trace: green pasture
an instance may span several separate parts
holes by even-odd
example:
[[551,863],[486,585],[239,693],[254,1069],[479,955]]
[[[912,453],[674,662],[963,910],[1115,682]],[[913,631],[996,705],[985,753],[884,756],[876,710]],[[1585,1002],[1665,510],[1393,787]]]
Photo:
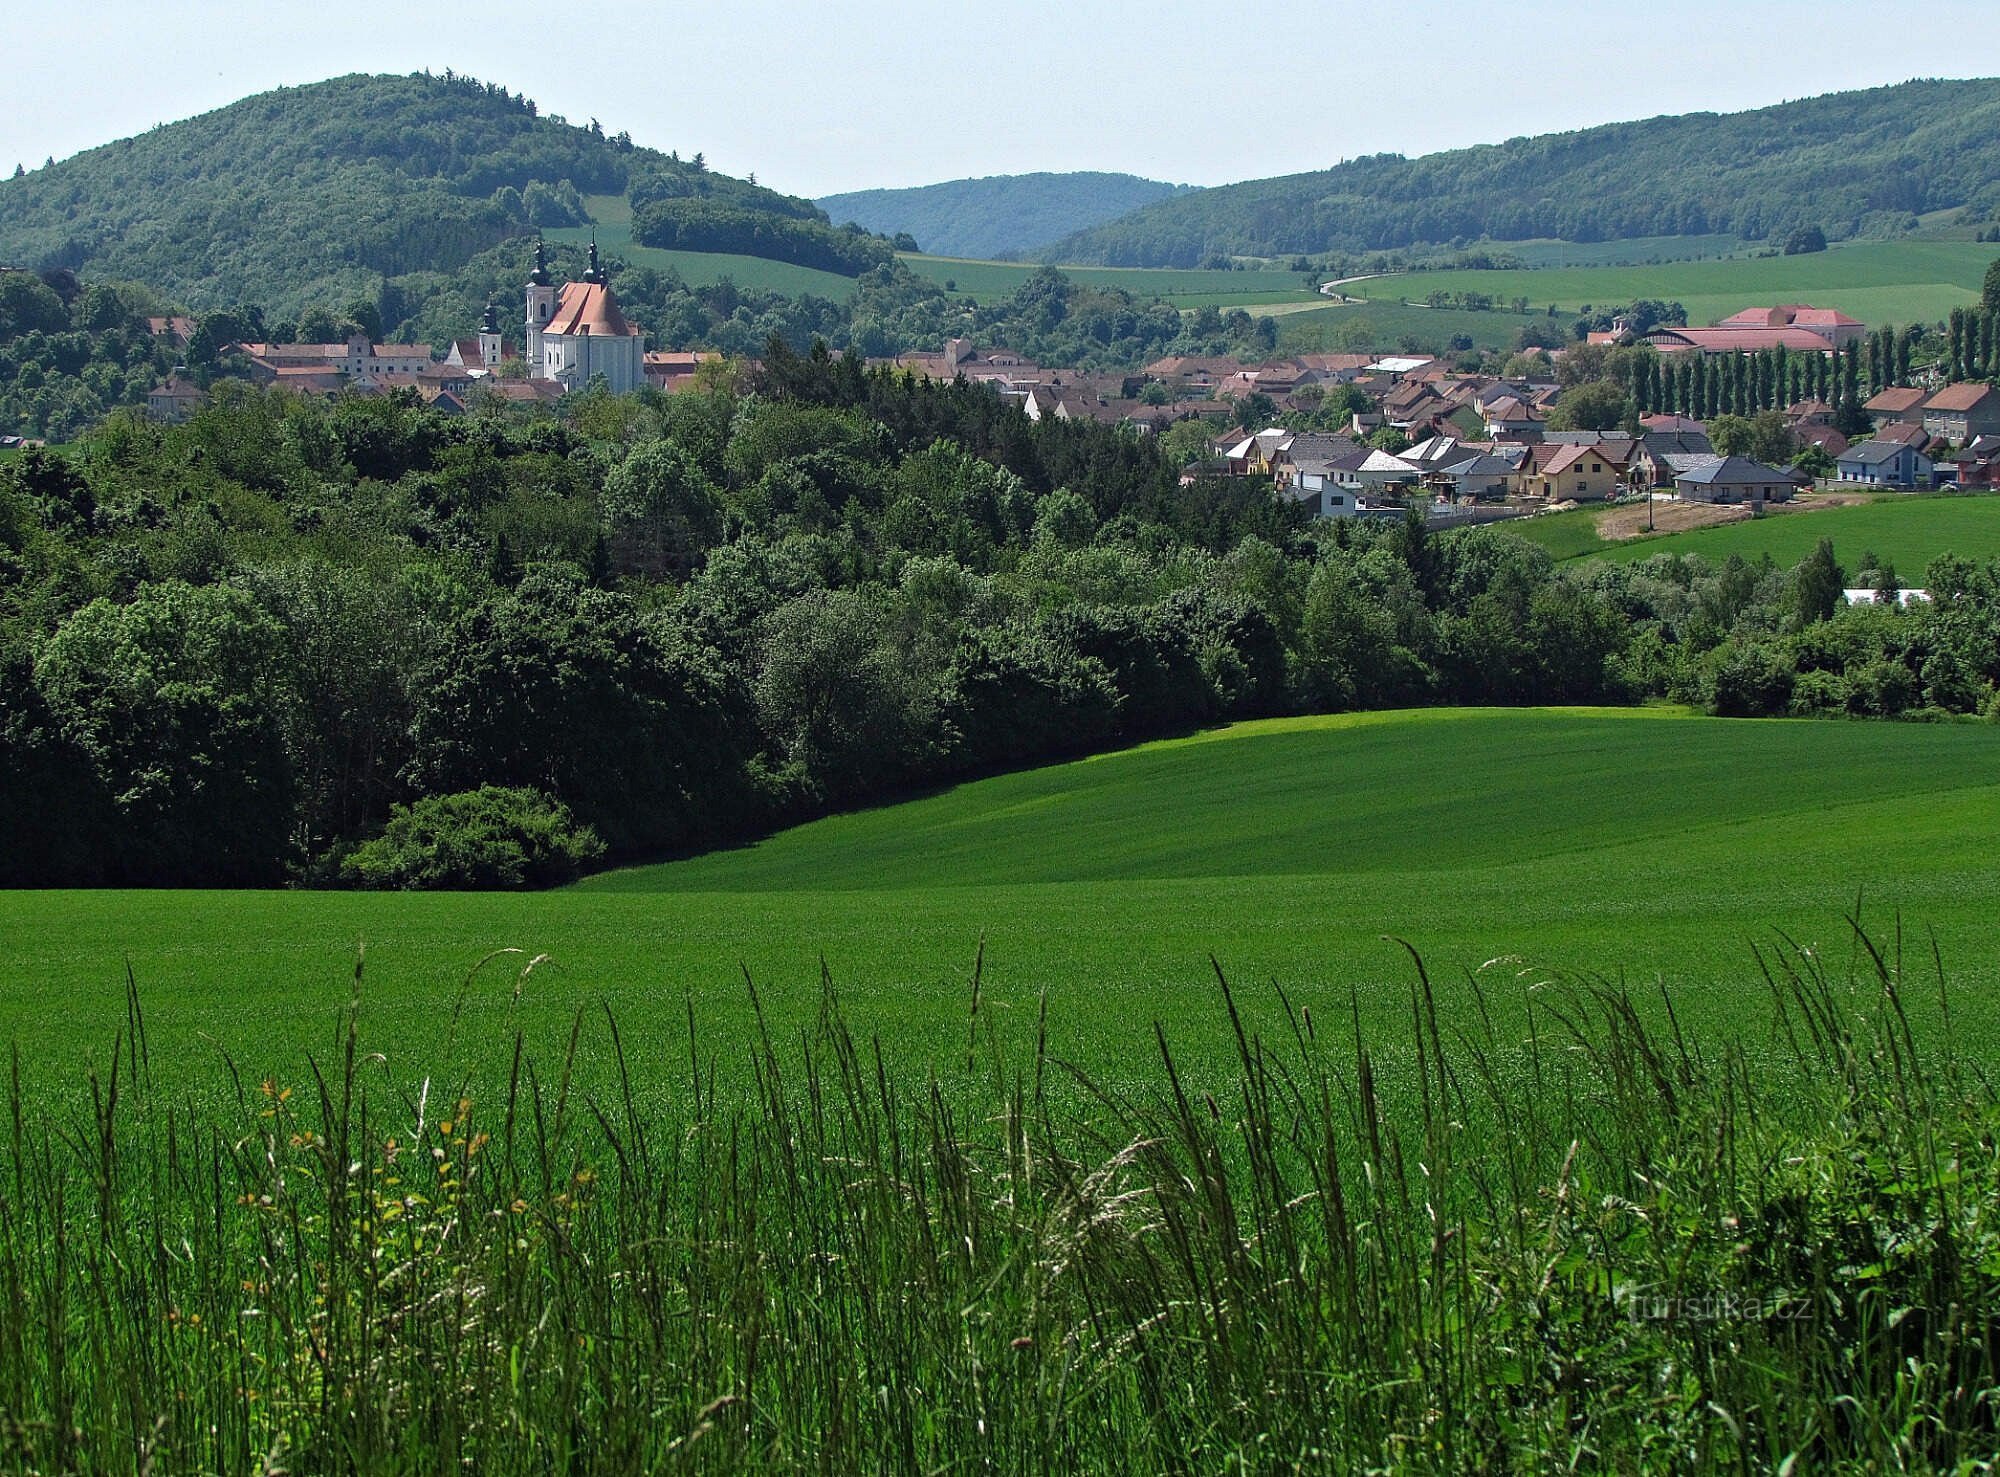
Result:
[[543,232],[549,240],[585,246],[594,238],[605,253],[636,265],[677,272],[691,287],[707,286],[728,276],[740,288],[796,295],[810,294],[843,301],[855,291],[854,279],[828,272],[762,258],[732,254],[668,250],[638,245],[631,237],[628,210],[621,221],[600,214],[593,196],[592,213],[600,217],[597,225],[550,229]]
[[[1524,319],[1511,313],[1435,309],[1401,303],[1390,296],[1355,304],[1334,304],[1292,312],[1278,318],[1280,353],[1408,350],[1433,353],[1445,353],[1451,340],[1462,335],[1480,349],[1511,349]],[[1351,293],[1375,283],[1359,283],[1346,290]]]
[[1601,554],[1618,546],[1598,533],[1598,522],[1604,511],[1600,508],[1578,508],[1510,521],[1501,525],[1506,531],[1540,545],[1558,560]]
[[[1142,300],[1162,298],[1185,310],[1211,305],[1223,308],[1313,301],[1317,294],[1302,285],[1300,275],[1286,270],[1229,270],[1122,268],[1064,265],[1059,269],[1076,281],[1096,286],[1121,288]],[[1021,263],[903,254],[902,259],[913,271],[941,283],[951,282],[956,293],[984,302],[1009,296],[1037,269],[1038,263]]]
[[[1436,710],[1257,722],[974,783],[902,804],[828,818],[734,851],[614,873],[552,895],[400,895],[293,892],[24,892],[0,895],[0,931],[13,965],[0,979],[0,1041],[18,1043],[31,1081],[76,1083],[86,1053],[102,1058],[123,1018],[127,963],[139,985],[156,1070],[213,1085],[221,1052],[251,1078],[329,1046],[364,948],[361,1043],[391,1072],[504,1073],[516,1028],[546,1057],[566,1041],[575,1011],[611,1009],[645,1090],[668,1095],[687,1081],[691,1010],[703,1053],[739,1065],[755,1032],[748,975],[778,1040],[809,1032],[821,1009],[823,964],[858,1035],[879,1034],[892,1064],[932,1069],[963,1061],[973,962],[984,947],[981,1011],[1019,1041],[1046,995],[1049,1049],[1112,1082],[1151,1080],[1154,1021],[1166,1024],[1196,1077],[1227,1072],[1230,1040],[1209,957],[1233,978],[1255,1029],[1286,1030],[1273,984],[1329,1028],[1401,1033],[1414,970],[1394,934],[1422,951],[1451,1011],[1469,1010],[1468,975],[1478,973],[1504,1021],[1551,971],[1592,971],[1670,990],[1684,1023],[1754,1036],[1766,1014],[1750,947],[1783,931],[1846,957],[1844,914],[1862,896],[1870,921],[1934,931],[1953,978],[1960,1023],[1983,1041],[2000,1040],[2000,955],[1989,927],[2000,900],[1990,841],[2000,817],[2000,731],[1989,727],[1698,719],[1667,711]],[[609,1068],[599,1030],[579,1069],[594,1082]]]
[[1867,503],[1814,507],[1809,502],[1795,509],[1710,528],[1617,541],[1600,539],[1595,529],[1602,510],[1581,510],[1523,520],[1506,526],[1550,549],[1559,558],[1590,556],[1631,563],[1658,554],[1695,554],[1716,562],[1736,554],[1752,560],[1767,553],[1780,567],[1790,567],[1811,553],[1821,537],[1831,538],[1841,563],[1851,571],[1865,551],[1890,560],[1905,582],[1917,582],[1930,562],[1940,554],[1952,553],[1979,560],[2000,558],[2000,495],[1890,495]]
[[2000,247],[1975,242],[1907,239],[1843,244],[1825,252],[1794,256],[1668,261],[1656,265],[1551,267],[1539,269],[1422,272],[1356,282],[1346,289],[1351,296],[1391,301],[1421,298],[1436,290],[1486,293],[1502,305],[1524,296],[1536,312],[1555,304],[1562,313],[1650,298],[1682,302],[1693,324],[1708,324],[1746,307],[1793,301],[1840,309],[1872,325],[1942,320],[1952,309],[1977,300],[1987,266],[2000,254]]

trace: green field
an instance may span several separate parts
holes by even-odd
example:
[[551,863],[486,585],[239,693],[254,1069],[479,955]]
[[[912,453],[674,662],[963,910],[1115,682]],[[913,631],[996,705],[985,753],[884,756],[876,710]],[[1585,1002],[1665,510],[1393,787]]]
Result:
[[1480,349],[1506,349],[1512,347],[1524,319],[1512,314],[1428,308],[1387,298],[1361,303],[1308,308],[1278,318],[1280,352],[1386,351],[1400,348],[1433,353],[1444,352],[1452,339],[1463,336]]
[[[2000,1040],[2000,958],[1989,927],[2000,900],[1990,841],[2000,817],[2000,732],[1988,727],[1694,719],[1661,711],[1431,711],[1260,722],[984,781],[904,804],[830,818],[738,850],[600,877],[567,892],[527,896],[125,892],[16,893],[0,896],[0,931],[15,966],[0,980],[0,1039],[21,1043],[34,1081],[71,1080],[85,1051],[103,1052],[122,1017],[125,962],[139,980],[158,1069],[211,1079],[218,1048],[253,1072],[326,1042],[364,943],[363,1043],[405,1068],[499,1071],[512,1028],[552,1050],[579,1006],[614,1008],[650,1091],[684,1079],[690,1001],[708,1047],[737,1062],[751,1029],[743,971],[754,977],[781,1040],[815,1019],[823,959],[858,1034],[881,1033],[892,1059],[932,1066],[963,1050],[969,976],[984,939],[984,1008],[1011,1030],[1027,1030],[1045,989],[1051,1049],[1115,1081],[1148,1078],[1155,1018],[1170,1025],[1197,1075],[1225,1070],[1228,1040],[1208,960],[1211,953],[1241,986],[1255,1018],[1276,1029],[1274,980],[1326,1022],[1356,1010],[1371,1033],[1400,1031],[1411,970],[1392,933],[1420,947],[1453,1002],[1479,967],[1505,1009],[1549,969],[1597,970],[1671,985],[1685,1021],[1731,1034],[1764,1018],[1748,947],[1779,929],[1843,948],[1842,912],[1864,893],[1870,918],[1935,928],[1973,1028]],[[494,960],[471,986],[451,1053],[454,1004],[473,964],[502,946],[527,951]],[[545,954],[518,993],[520,965]]]
[[[1317,294],[1302,285],[1299,275],[1285,270],[1227,270],[1119,268],[1065,265],[1060,269],[1078,282],[1123,289],[1140,299],[1162,298],[1185,310],[1211,305],[1223,308],[1314,301]],[[1011,295],[1040,266],[1035,263],[1014,263],[906,254],[902,258],[914,271],[941,283],[952,282],[954,292],[985,302]]]
[[1712,528],[1628,540],[1604,541],[1595,531],[1602,510],[1586,509],[1523,520],[1506,526],[1547,548],[1559,558],[1596,557],[1630,563],[1659,554],[1695,554],[1717,562],[1735,553],[1751,559],[1767,553],[1781,567],[1791,567],[1810,553],[1822,536],[1833,539],[1837,556],[1850,571],[1865,551],[1891,561],[1905,582],[1917,582],[1932,559],[1946,552],[1980,560],[2000,558],[2000,495],[1961,495],[1892,495],[1865,503],[1785,511]]
[[[1658,265],[1549,267],[1542,269],[1424,272],[1357,282],[1347,289],[1350,295],[1398,302],[1437,290],[1486,293],[1502,304],[1524,296],[1536,312],[1555,304],[1562,312],[1652,298],[1682,302],[1693,324],[1711,323],[1745,307],[1793,301],[1840,309],[1872,325],[1942,320],[1951,309],[1977,300],[1987,266],[2000,252],[2000,247],[1973,242],[1912,239],[1844,244],[1825,252],[1789,257],[1664,262]],[[1492,315],[1500,323],[1512,318],[1508,336],[1521,320],[1505,313]]]
[[[672,251],[638,245],[630,236],[630,204],[623,196],[586,196],[593,225],[547,230],[548,239],[581,246],[595,238],[603,250],[636,265],[675,270],[692,286],[703,286],[729,276],[739,287],[844,300],[855,291],[853,278],[766,259],[729,254]],[[1302,285],[1298,274],[1283,270],[1137,269],[1067,266],[1062,269],[1078,281],[1122,288],[1140,299],[1164,298],[1183,309],[1313,302],[1316,295]],[[1034,263],[1016,263],[906,254],[901,258],[912,270],[941,284],[951,282],[955,293],[985,303],[1011,295],[1039,266]]]

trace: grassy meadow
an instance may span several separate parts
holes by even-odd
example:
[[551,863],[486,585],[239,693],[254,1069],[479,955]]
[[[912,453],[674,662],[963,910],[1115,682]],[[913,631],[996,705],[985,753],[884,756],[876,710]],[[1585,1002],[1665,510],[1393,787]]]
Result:
[[1985,272],[2000,248],[1978,242],[1907,239],[1844,243],[1825,252],[1788,257],[1741,257],[1617,266],[1559,266],[1492,271],[1447,271],[1418,273],[1360,281],[1347,288],[1349,295],[1398,302],[1437,290],[1486,293],[1502,305],[1524,296],[1536,312],[1553,305],[1563,312],[1652,298],[1682,302],[1693,324],[1708,324],[1748,306],[1794,301],[1840,309],[1872,325],[1943,320],[1952,308],[1966,306],[1977,300]]
[[1668,983],[1686,1019],[1728,1035],[1761,1018],[1747,983],[1751,945],[1781,929],[1833,945],[1859,893],[1872,920],[1934,929],[1967,994],[1966,1028],[2000,1041],[2000,967],[1986,925],[2000,901],[1988,840],[2000,813],[2000,732],[1977,726],[1714,721],[1659,711],[1436,711],[1265,721],[978,782],[903,804],[831,817],[737,850],[602,875],[568,891],[534,895],[104,892],[0,894],[0,929],[18,966],[0,980],[0,1038],[23,1045],[29,1084],[64,1084],[123,1020],[126,964],[140,984],[160,1074],[212,1080],[221,1050],[258,1075],[326,1042],[365,945],[362,1040],[394,1069],[497,1071],[496,1043],[518,1028],[546,1050],[563,1041],[579,1004],[616,1011],[648,1094],[680,1091],[691,1007],[706,1045],[738,1063],[754,1034],[747,971],[781,1040],[809,1026],[819,1012],[823,962],[857,1034],[881,1036],[892,1059],[921,1073],[963,1050],[974,961],[983,947],[982,1007],[1008,1030],[1025,1031],[1046,991],[1049,1050],[1112,1082],[1150,1080],[1155,1019],[1173,1028],[1196,1078],[1229,1070],[1229,1030],[1216,1007],[1210,955],[1240,983],[1246,1010],[1268,1023],[1278,1009],[1274,981],[1322,1019],[1389,1029],[1401,1021],[1411,969],[1393,934],[1417,946],[1452,1001],[1481,968],[1505,1011],[1550,971],[1593,970]]
[[[1988,727],[1703,720],[1664,711],[1458,711],[1253,722],[821,821],[749,846],[533,897],[34,892],[0,897],[0,931],[16,961],[0,991],[0,1029],[14,1044],[0,1152],[0,1296],[29,1315],[0,1320],[0,1469],[26,1471],[592,1472],[793,1470],[1976,1471],[1996,1453],[2000,1099],[1984,1074],[2000,1021],[1991,933],[2000,733]],[[1871,938],[1839,922],[1859,888],[1877,925]],[[1429,956],[1422,976],[1390,930]]]
[[1694,554],[1716,562],[1735,554],[1751,559],[1768,554],[1780,567],[1790,567],[1811,553],[1821,537],[1833,539],[1836,555],[1850,571],[1865,551],[1891,562],[1904,582],[1917,583],[1932,559],[1949,552],[1980,561],[2000,557],[2000,496],[1890,494],[1868,502],[1812,507],[1809,503],[1790,510],[1709,528],[1621,540],[1604,540],[1595,527],[1604,510],[1582,509],[1509,523],[1508,529],[1545,546],[1558,558],[1598,557],[1618,562],[1634,562],[1660,554]]
[[[1162,298],[1185,310],[1211,305],[1223,308],[1278,303],[1311,303],[1317,295],[1303,284],[1299,275],[1283,269],[1236,270],[1125,268],[1065,265],[1060,268],[1074,280],[1092,285],[1122,288],[1142,300]],[[984,303],[1011,295],[1040,265],[1036,263],[998,262],[903,253],[902,260],[917,274],[954,284],[952,291]]]

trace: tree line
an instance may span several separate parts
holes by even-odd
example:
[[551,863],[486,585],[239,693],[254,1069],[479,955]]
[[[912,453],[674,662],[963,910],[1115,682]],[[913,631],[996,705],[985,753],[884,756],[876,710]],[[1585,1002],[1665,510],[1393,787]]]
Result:
[[1257,478],[1180,484],[1175,464],[1147,440],[1088,423],[1032,422],[982,386],[924,383],[773,341],[754,387],[721,376],[681,395],[572,395],[557,414],[494,410],[454,420],[395,397],[317,403],[232,385],[182,427],[117,415],[70,454],[29,454],[0,468],[0,795],[14,838],[0,862],[9,883],[246,884],[437,879],[438,857],[409,858],[410,836],[508,822],[515,848],[542,836],[571,866],[696,850],[838,806],[1242,716],[1411,704],[1628,701],[1661,694],[1727,711],[1988,712],[2000,671],[1993,572],[1933,570],[1935,609],[1845,611],[1800,572],[1682,560],[1558,570],[1541,549],[1496,529],[1432,535],[1420,520],[1312,525]]

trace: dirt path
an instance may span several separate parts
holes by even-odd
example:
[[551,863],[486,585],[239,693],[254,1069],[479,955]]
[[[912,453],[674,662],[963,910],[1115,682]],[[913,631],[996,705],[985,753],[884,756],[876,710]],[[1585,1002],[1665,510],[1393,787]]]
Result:
[[[1749,506],[1659,501],[1653,505],[1651,528],[1648,524],[1648,509],[1645,503],[1608,508],[1598,519],[1597,531],[1603,539],[1615,541],[1642,537],[1650,533],[1674,533],[1744,521],[1753,516]],[[1785,504],[1767,504],[1766,516],[1804,514],[1825,509],[1872,501],[1877,495],[1867,491],[1836,489],[1811,492]]]

